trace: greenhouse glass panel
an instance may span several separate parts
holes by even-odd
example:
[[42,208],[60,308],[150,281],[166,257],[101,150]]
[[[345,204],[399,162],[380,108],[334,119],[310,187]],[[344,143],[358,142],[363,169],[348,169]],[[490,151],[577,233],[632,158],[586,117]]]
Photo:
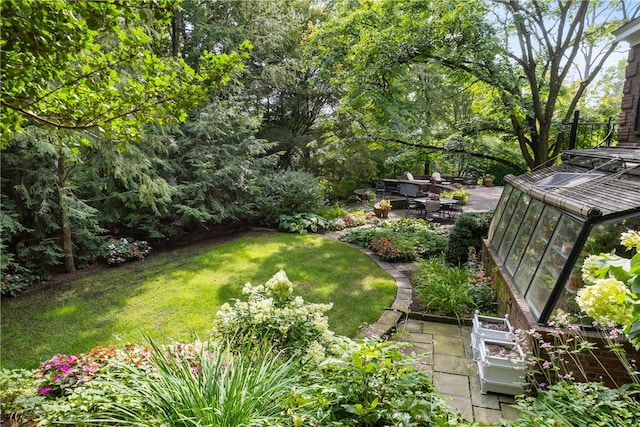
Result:
[[493,241],[494,231],[495,233],[496,226],[501,220],[506,206],[512,191],[513,187],[507,184],[504,189],[502,193],[494,214],[493,217],[488,234],[489,241]]
[[551,294],[557,282],[559,276],[567,262],[567,259],[572,250],[578,234],[582,226],[582,223],[563,213],[552,237],[547,246],[545,252],[531,284],[525,295],[525,299],[534,315],[539,318],[548,301]]
[[500,245],[502,239],[518,202],[522,193],[520,190],[514,189],[511,193],[510,197],[506,201],[504,212],[498,225],[496,229],[495,233],[491,242],[494,248],[497,249]]
[[522,194],[516,206],[499,248],[498,251],[499,256],[502,260],[506,260],[509,252],[521,225],[525,213],[531,200],[530,196],[526,194]]
[[539,266],[540,261],[554,232],[561,215],[560,211],[551,206],[546,205],[543,210],[532,236],[524,253],[522,259],[514,277],[514,281],[516,286],[523,295],[526,291]]
[[598,224],[592,226],[569,277],[563,284],[563,289],[558,299],[553,308],[552,315],[557,314],[559,310],[570,314],[576,322],[587,326],[591,325],[592,319],[584,317],[575,301],[575,297],[579,289],[585,285],[582,279],[582,266],[586,258],[590,255],[597,255],[601,253],[609,253],[613,251],[620,256],[628,258],[633,254],[625,248],[620,242],[620,234],[630,229],[636,230],[640,230],[640,216],[636,216],[619,218]]
[[540,216],[540,214],[544,206],[543,203],[537,200],[531,200],[526,213],[508,256],[507,256],[505,265],[508,270],[513,276],[522,258],[524,251],[532,236],[532,232],[536,226]]

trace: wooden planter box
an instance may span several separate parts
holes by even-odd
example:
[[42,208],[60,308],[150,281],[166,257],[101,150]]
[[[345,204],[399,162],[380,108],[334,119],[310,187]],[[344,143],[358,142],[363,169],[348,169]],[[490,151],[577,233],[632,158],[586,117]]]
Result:
[[[493,392],[511,395],[523,394],[523,386],[525,379],[525,356],[518,342],[481,339],[478,361],[478,370],[482,394]],[[495,349],[500,349],[500,352],[496,352]]]
[[473,353],[473,360],[478,361],[481,340],[485,339],[512,342],[516,342],[516,337],[514,333],[514,329],[510,323],[507,315],[503,318],[487,316],[481,316],[478,311],[476,311],[472,320],[471,345]]

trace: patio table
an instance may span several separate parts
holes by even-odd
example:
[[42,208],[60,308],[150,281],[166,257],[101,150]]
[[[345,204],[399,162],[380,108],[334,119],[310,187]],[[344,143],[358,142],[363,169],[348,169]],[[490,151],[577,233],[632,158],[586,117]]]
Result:
[[[440,206],[440,217],[442,217],[445,211],[449,212],[449,217],[451,216],[451,212],[461,210],[456,207],[461,204],[458,200],[451,198],[439,198]],[[431,200],[427,197],[419,197],[414,199],[415,202],[425,205],[428,200]]]

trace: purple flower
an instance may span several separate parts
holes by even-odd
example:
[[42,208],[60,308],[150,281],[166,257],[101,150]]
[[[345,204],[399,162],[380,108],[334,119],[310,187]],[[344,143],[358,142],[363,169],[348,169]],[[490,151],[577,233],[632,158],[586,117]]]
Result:
[[47,393],[52,390],[52,387],[48,386],[43,388],[42,388],[38,390],[38,392],[39,394],[43,394]]

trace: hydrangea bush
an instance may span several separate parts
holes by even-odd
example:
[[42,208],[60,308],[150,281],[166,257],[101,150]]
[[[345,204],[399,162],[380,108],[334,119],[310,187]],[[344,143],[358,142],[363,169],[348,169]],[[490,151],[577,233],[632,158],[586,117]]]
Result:
[[621,243],[628,249],[635,249],[635,254],[630,258],[624,258],[614,253],[595,255],[591,255],[585,259],[582,269],[583,280],[586,286],[579,290],[576,300],[581,309],[597,323],[603,325],[614,324],[621,325],[625,334],[636,348],[640,349],[640,254],[637,250],[640,246],[640,231],[630,230],[621,234]]
[[282,269],[263,285],[254,285],[246,283],[242,291],[248,298],[246,302],[238,299],[232,305],[226,303],[221,306],[214,319],[214,333],[220,338],[243,341],[248,338],[259,341],[264,340],[271,341],[277,348],[289,350],[300,349],[306,351],[319,346],[323,348],[329,343],[333,336],[333,332],[329,330],[328,321],[325,313],[332,308],[332,304],[322,304],[306,303],[301,296],[293,296],[293,285]]

